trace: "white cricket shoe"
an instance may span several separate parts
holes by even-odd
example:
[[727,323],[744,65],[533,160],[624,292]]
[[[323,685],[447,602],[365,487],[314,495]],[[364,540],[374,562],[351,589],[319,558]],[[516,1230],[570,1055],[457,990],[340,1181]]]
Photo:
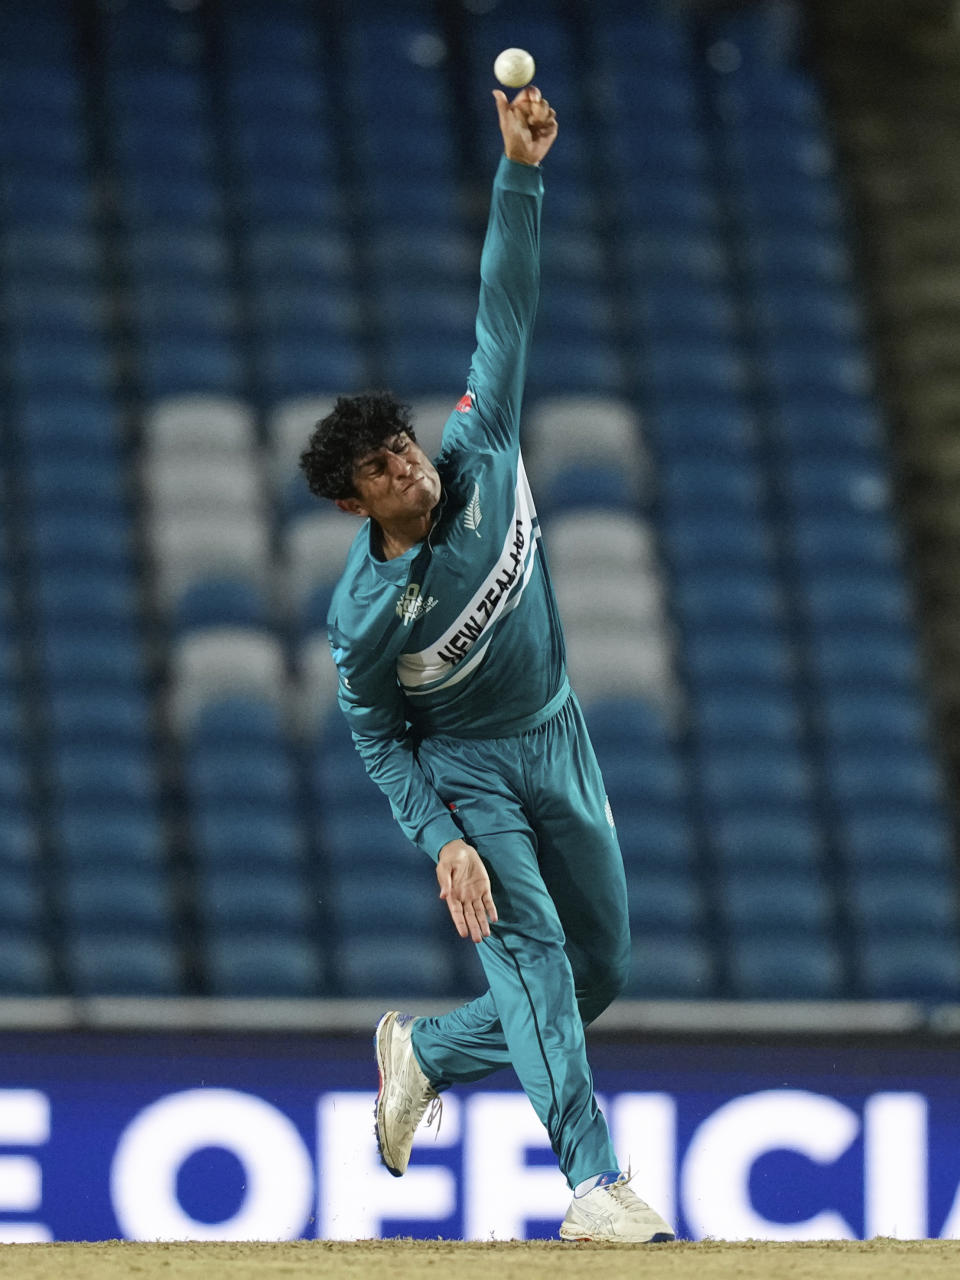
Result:
[[566,1241],[597,1241],[618,1243],[653,1243],[674,1241],[675,1233],[666,1221],[632,1191],[628,1186],[629,1176],[622,1174],[615,1181],[595,1187],[580,1197],[574,1197],[559,1231],[560,1238]]
[[374,1039],[380,1083],[375,1110],[376,1134],[381,1160],[392,1175],[401,1177],[408,1166],[414,1135],[427,1109],[431,1107],[428,1124],[432,1124],[443,1104],[421,1069],[412,1050],[411,1035],[415,1016],[391,1011],[383,1015],[377,1026]]

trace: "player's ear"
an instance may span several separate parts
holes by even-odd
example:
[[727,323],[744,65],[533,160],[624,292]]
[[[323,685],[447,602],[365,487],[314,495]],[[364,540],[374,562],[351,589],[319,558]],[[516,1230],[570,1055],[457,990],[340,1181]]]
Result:
[[335,504],[340,510],[350,514],[366,518],[370,513],[357,498],[349,497],[342,499],[335,499]]

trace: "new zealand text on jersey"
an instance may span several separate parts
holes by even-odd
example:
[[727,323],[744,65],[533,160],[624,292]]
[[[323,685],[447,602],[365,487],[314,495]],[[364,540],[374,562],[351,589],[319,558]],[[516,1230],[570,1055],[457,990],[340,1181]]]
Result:
[[521,521],[517,519],[515,526],[515,538],[500,572],[485,593],[473,602],[471,612],[462,625],[449,639],[445,646],[436,652],[436,657],[452,666],[460,662],[483,631],[498,605],[515,584],[521,572],[526,541]]

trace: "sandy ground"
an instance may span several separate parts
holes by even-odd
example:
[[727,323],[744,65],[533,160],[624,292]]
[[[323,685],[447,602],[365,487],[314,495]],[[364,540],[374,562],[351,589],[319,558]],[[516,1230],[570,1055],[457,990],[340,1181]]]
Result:
[[125,1276],[141,1280],[265,1280],[323,1276],[325,1280],[364,1280],[368,1277],[388,1277],[392,1280],[447,1280],[489,1280],[493,1267],[499,1280],[527,1280],[534,1277],[622,1280],[645,1277],[669,1280],[818,1280],[822,1277],[934,1279],[960,1276],[960,1241],[891,1241],[806,1243],[802,1244],[701,1242],[651,1246],[603,1245],[566,1245],[559,1242],[463,1243],[392,1240],[351,1242],[300,1242],[273,1244],[190,1243],[146,1244],[121,1242],[0,1245],[0,1277],[21,1280],[107,1280]]

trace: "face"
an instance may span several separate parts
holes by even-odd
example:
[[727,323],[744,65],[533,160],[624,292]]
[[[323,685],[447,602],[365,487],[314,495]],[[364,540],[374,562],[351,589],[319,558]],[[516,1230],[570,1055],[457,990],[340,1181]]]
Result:
[[440,500],[441,486],[437,471],[423,450],[404,432],[400,432],[379,448],[357,461],[354,468],[354,486],[357,498],[343,500],[343,505],[357,514],[369,516],[381,524],[427,517]]

